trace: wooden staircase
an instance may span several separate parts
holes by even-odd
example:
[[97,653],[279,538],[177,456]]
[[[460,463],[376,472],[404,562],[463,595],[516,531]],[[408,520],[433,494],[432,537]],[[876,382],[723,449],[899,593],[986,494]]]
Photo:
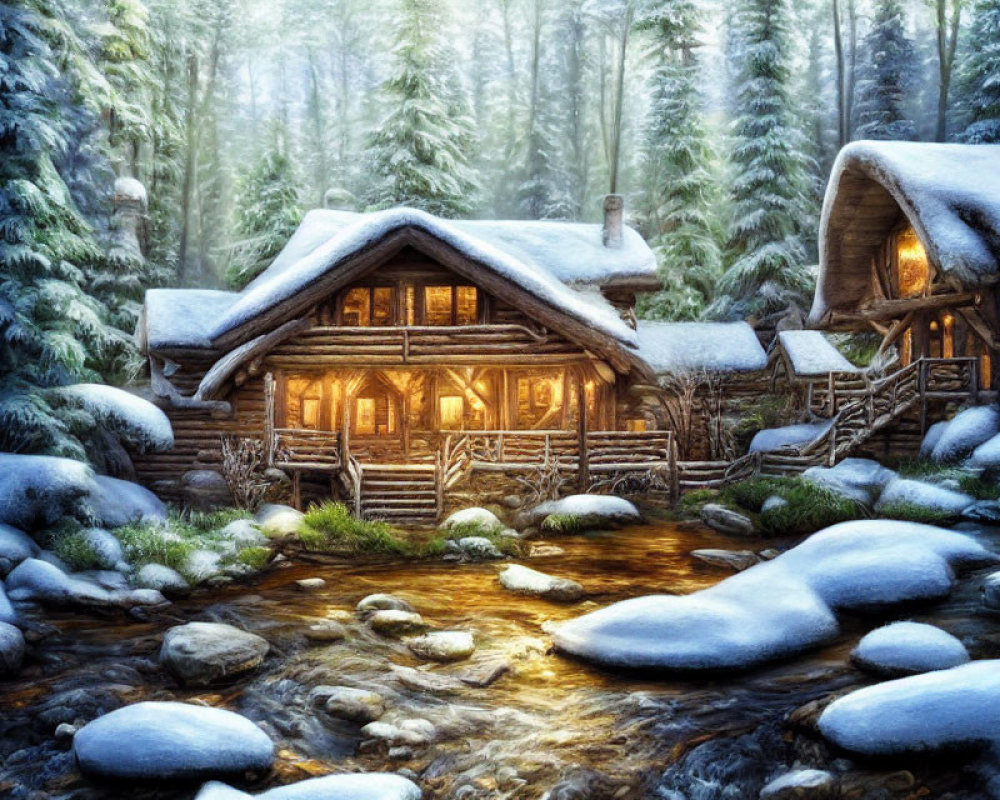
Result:
[[439,490],[439,467],[435,464],[384,464],[368,463],[359,465],[355,507],[356,515],[364,519],[379,519],[393,524],[434,525],[441,514],[441,494]]

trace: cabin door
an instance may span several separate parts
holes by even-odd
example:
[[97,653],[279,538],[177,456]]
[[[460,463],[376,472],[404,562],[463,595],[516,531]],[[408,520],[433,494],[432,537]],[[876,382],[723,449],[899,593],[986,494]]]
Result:
[[354,401],[354,435],[359,438],[376,437],[381,438],[398,436],[401,413],[398,397],[389,389],[383,386],[375,386],[363,391],[357,395]]

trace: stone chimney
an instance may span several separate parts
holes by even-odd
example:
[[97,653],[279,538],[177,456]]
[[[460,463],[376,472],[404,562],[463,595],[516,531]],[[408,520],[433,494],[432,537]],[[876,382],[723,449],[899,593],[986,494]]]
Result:
[[603,205],[604,217],[602,236],[603,244],[607,247],[618,248],[622,246],[623,240],[623,220],[624,198],[619,194],[607,194],[604,199]]
[[114,187],[113,210],[111,218],[111,249],[118,257],[143,259],[142,244],[142,225],[148,209],[147,193],[143,185],[136,178],[120,177],[115,180]]

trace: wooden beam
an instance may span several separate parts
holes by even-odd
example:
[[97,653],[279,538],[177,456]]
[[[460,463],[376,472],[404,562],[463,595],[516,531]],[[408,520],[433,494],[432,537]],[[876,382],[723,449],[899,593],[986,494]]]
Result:
[[938,310],[979,304],[980,293],[972,292],[963,292],[883,301],[877,305],[852,312],[833,311],[830,315],[830,325],[845,324],[894,319],[911,312],[929,310]]
[[914,314],[911,312],[905,315],[900,319],[894,322],[885,333],[882,341],[877,351],[876,355],[880,355],[887,351],[904,332],[912,322]]
[[578,429],[579,447],[578,470],[578,488],[580,492],[586,492],[589,487],[589,457],[587,444],[588,422],[588,407],[586,395],[585,376],[582,369],[577,369],[576,374],[578,385]]

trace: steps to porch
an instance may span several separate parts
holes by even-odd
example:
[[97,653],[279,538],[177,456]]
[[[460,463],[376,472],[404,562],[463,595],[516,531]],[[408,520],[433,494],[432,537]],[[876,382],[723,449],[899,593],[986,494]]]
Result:
[[356,501],[356,514],[365,519],[380,519],[395,524],[433,524],[440,515],[437,467],[433,465],[367,464],[359,465],[360,479]]

